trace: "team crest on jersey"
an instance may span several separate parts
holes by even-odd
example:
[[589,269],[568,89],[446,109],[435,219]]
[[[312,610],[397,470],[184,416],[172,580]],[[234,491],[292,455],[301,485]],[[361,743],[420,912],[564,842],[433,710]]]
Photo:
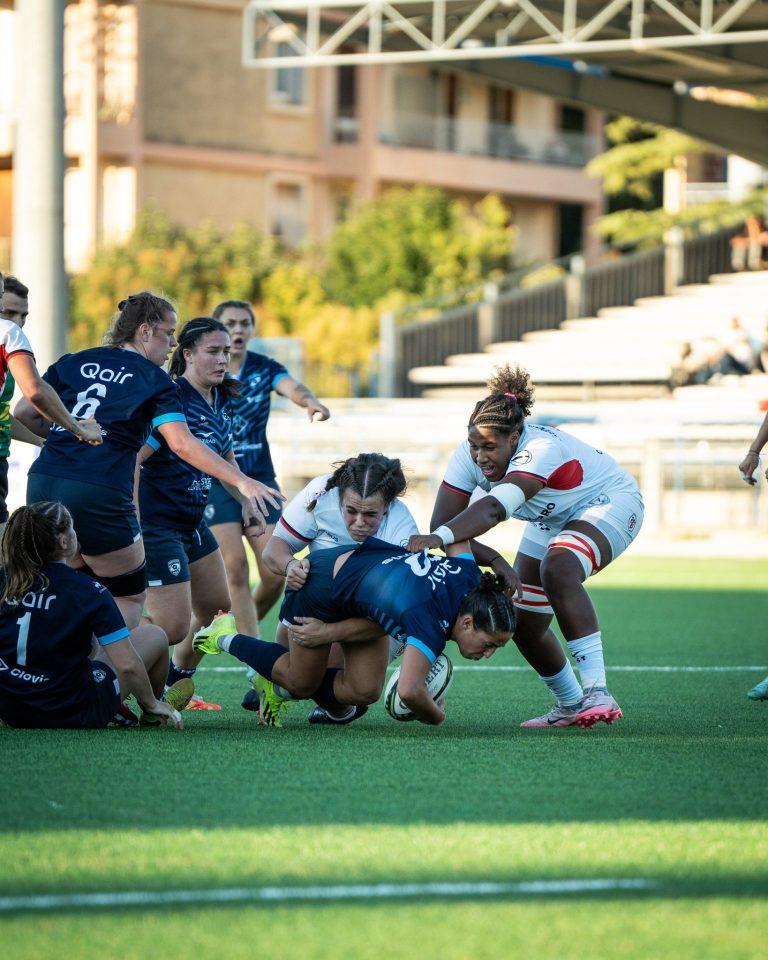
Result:
[[168,569],[172,576],[176,576],[180,573],[181,567],[180,560],[176,559],[168,560]]
[[517,454],[511,458],[510,463],[517,465],[522,465],[530,462],[532,458],[531,451],[525,450]]
[[97,683],[101,683],[105,680],[107,675],[105,671],[101,669],[96,669],[92,671],[93,677]]

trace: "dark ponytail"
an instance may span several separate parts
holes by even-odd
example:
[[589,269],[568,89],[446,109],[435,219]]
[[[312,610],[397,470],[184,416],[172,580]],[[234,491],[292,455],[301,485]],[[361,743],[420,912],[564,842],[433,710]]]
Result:
[[[219,321],[211,317],[197,317],[190,320],[184,325],[177,338],[177,345],[171,357],[169,364],[169,375],[175,379],[183,375],[186,370],[186,360],[184,356],[184,350],[193,350],[203,336],[212,332],[223,332],[228,334],[226,327]],[[239,397],[241,393],[239,381],[233,377],[225,376],[224,380],[216,387],[226,399],[234,399]]]
[[512,600],[505,592],[506,587],[502,578],[492,573],[482,572],[478,586],[463,597],[458,612],[459,616],[468,613],[472,616],[475,627],[490,634],[503,633],[512,636],[516,627],[516,614]]

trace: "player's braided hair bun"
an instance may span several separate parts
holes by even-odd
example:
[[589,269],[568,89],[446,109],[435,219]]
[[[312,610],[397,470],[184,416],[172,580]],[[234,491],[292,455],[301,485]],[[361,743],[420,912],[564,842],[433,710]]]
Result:
[[477,403],[470,418],[469,426],[485,427],[503,433],[511,433],[521,430],[525,419],[530,413],[533,403],[534,389],[527,371],[523,367],[506,364],[497,368],[488,382],[489,396]]
[[[403,495],[408,485],[399,459],[386,458],[382,453],[362,453],[354,457],[335,464],[336,469],[326,482],[325,493],[338,487],[340,499],[346,490],[353,489],[363,500],[380,493],[387,507],[395,498]],[[317,502],[317,498],[308,504],[307,510],[313,510]]]
[[118,312],[115,316],[109,329],[103,339],[104,345],[108,346],[117,347],[129,342],[134,338],[140,325],[145,322],[153,328],[162,322],[164,313],[175,313],[175,308],[170,301],[149,291],[143,291],[130,295],[118,304]]
[[503,578],[489,572],[481,572],[479,584],[463,598],[458,612],[460,616],[466,612],[472,615],[475,627],[491,634],[506,633],[510,636],[514,633],[516,625],[516,614],[512,600],[505,591],[506,587]]

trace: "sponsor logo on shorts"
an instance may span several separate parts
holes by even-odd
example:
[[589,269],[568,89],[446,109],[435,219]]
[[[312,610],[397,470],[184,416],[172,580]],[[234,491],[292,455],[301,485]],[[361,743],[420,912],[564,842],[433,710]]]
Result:
[[172,576],[178,576],[181,570],[181,563],[179,559],[168,560],[168,569]]
[[633,531],[636,525],[637,521],[636,515],[632,514],[629,519],[628,524],[628,529],[631,533]]
[[205,520],[209,521],[214,517],[215,513],[215,507],[211,504],[207,504],[204,510],[204,516]]
[[96,669],[92,671],[93,678],[97,683],[101,683],[106,679],[107,675],[105,671],[101,669]]

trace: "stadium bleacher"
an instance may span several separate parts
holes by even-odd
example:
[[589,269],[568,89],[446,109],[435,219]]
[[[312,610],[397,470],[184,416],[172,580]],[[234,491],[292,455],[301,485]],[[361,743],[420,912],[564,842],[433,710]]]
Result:
[[674,384],[674,372],[685,344],[705,338],[721,342],[726,336],[731,319],[736,316],[756,341],[763,342],[768,320],[768,270],[712,276],[710,284],[680,286],[672,296],[640,298],[633,306],[603,308],[597,317],[565,321],[559,328],[526,334],[522,340],[492,344],[482,353],[450,356],[443,366],[417,367],[408,372],[410,381],[424,386],[424,396],[445,396],[447,392],[483,386],[492,367],[505,363],[519,363],[528,369],[542,396],[553,398],[597,398],[668,395]]

